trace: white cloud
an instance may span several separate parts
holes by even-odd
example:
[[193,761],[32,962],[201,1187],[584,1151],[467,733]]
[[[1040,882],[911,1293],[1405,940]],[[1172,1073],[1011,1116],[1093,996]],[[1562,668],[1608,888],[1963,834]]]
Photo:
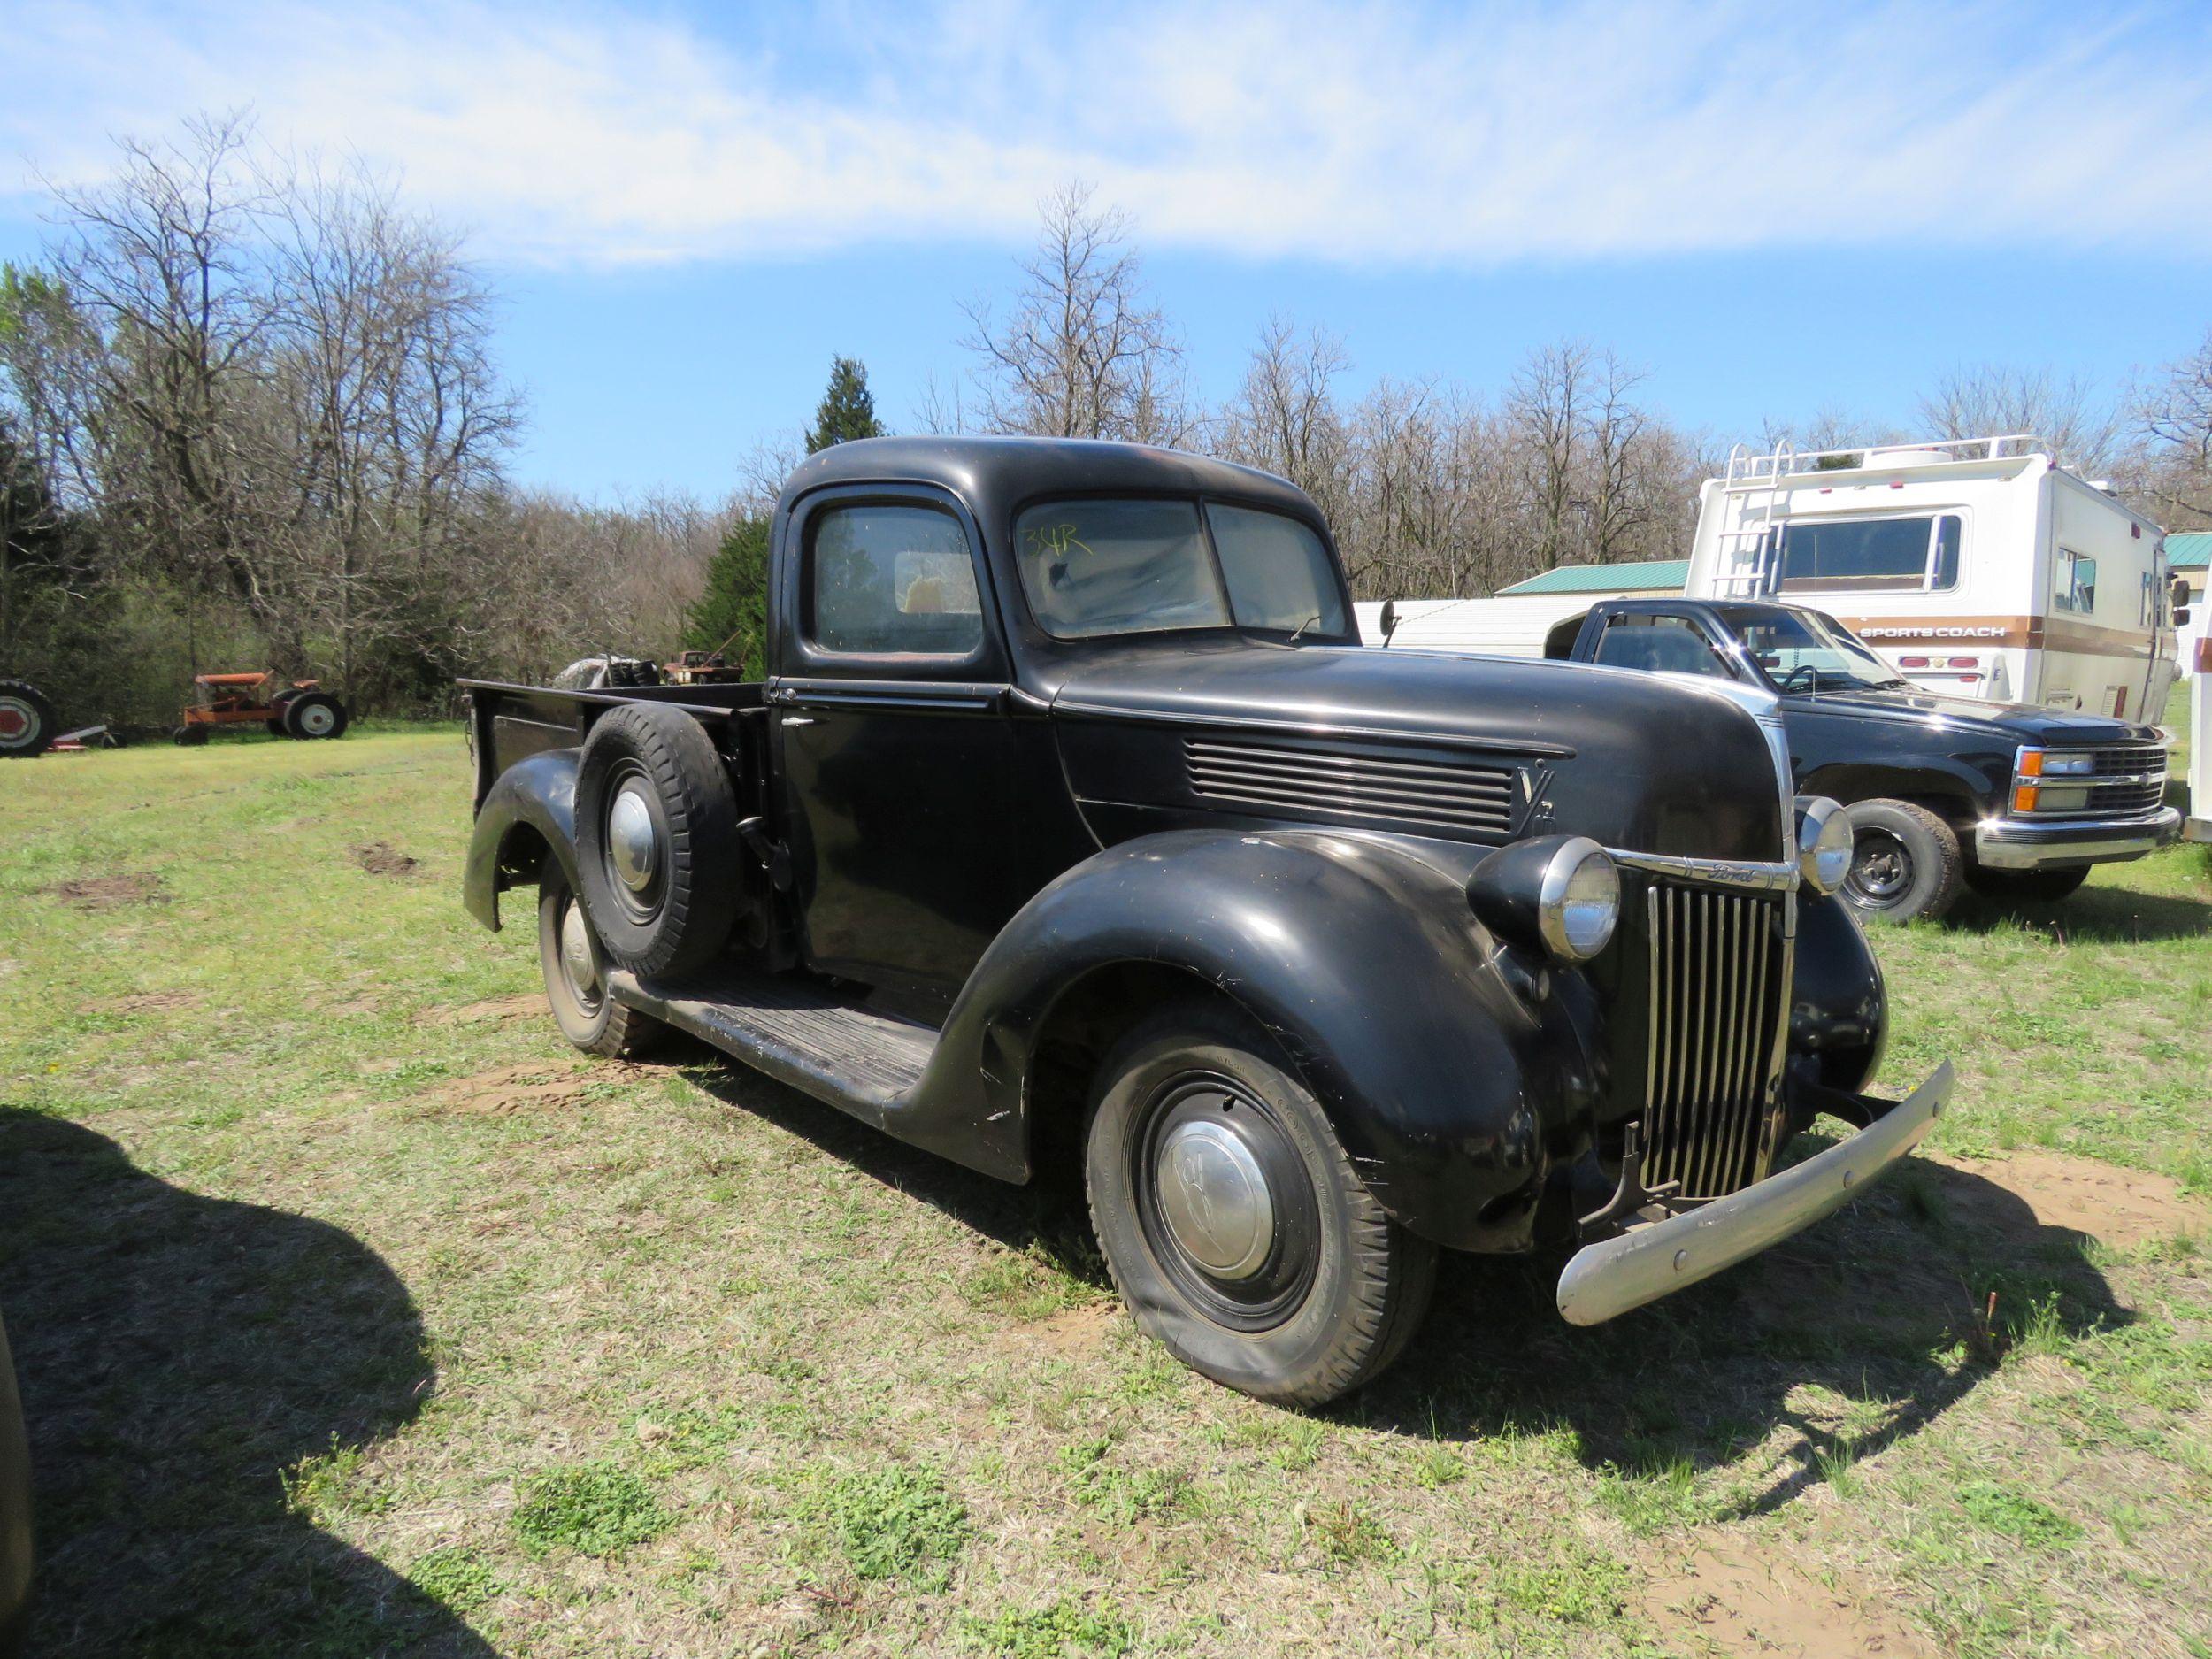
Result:
[[1335,7],[1140,0],[1109,14],[1006,0],[879,7],[856,1],[716,31],[654,14],[380,0],[297,7],[242,0],[185,12],[155,0],[17,11],[0,144],[51,178],[97,175],[112,133],[162,134],[190,111],[251,105],[270,137],[401,169],[410,196],[475,229],[484,252],[557,263],[788,257],[870,242],[1024,236],[1046,191],[1079,175],[1139,219],[1146,242],[1363,265],[1455,264],[1848,243],[2152,247],[2212,252],[2212,103],[2197,72],[2212,34],[2194,6],[2085,25],[2007,7],[1863,6],[1822,19],[1811,9],[1628,0],[1613,4]]

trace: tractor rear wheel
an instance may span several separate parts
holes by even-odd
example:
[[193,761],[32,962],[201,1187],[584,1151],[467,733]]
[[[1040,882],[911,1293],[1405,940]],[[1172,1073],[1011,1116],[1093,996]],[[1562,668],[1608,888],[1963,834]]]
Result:
[[49,748],[58,733],[55,712],[50,700],[34,686],[19,680],[0,679],[0,757],[20,758],[35,757]]
[[304,740],[334,739],[342,735],[349,721],[347,712],[337,698],[326,692],[314,691],[297,694],[284,703],[281,719],[285,731],[293,737]]

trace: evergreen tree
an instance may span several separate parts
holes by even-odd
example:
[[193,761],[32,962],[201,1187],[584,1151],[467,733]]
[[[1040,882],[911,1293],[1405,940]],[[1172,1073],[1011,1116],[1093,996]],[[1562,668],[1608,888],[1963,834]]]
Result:
[[747,679],[761,679],[765,672],[770,521],[763,517],[739,520],[727,533],[708,566],[703,591],[689,612],[685,641],[687,648],[708,650],[722,649],[732,665],[742,665]]
[[811,455],[841,442],[887,435],[886,428],[877,419],[872,395],[868,388],[864,366],[858,359],[839,357],[833,359],[829,383],[817,411],[815,421],[805,440],[807,452]]

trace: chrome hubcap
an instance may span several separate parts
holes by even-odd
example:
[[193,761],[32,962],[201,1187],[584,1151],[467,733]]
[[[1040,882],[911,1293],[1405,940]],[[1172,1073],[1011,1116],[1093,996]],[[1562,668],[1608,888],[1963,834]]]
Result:
[[1176,1245],[1210,1276],[1230,1281],[1248,1278],[1266,1261],[1275,1233],[1274,1205],[1264,1172],[1252,1151],[1231,1131],[1218,1123],[1199,1118],[1177,1124],[1160,1141],[1155,1172],[1161,1218]]
[[610,807],[608,821],[608,856],[617,878],[634,893],[642,893],[652,882],[657,864],[657,841],[652,812],[641,787],[634,784],[623,787]]
[[580,906],[570,902],[562,918],[559,941],[563,971],[580,1002],[588,1004],[596,998],[598,981],[596,956],[588,925]]

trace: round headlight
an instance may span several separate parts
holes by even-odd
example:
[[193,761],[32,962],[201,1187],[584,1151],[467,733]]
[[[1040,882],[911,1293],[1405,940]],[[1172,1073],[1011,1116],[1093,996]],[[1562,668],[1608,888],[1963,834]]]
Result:
[[1595,842],[1578,837],[1561,848],[1546,866],[1538,904],[1539,925],[1546,947],[1555,958],[1569,962],[1584,962],[1601,952],[1614,933],[1620,910],[1620,886],[1616,865]]
[[1839,803],[1827,797],[1800,797],[1798,801],[1798,860],[1802,879],[1816,894],[1832,895],[1842,887],[1852,864],[1855,840],[1846,812]]

